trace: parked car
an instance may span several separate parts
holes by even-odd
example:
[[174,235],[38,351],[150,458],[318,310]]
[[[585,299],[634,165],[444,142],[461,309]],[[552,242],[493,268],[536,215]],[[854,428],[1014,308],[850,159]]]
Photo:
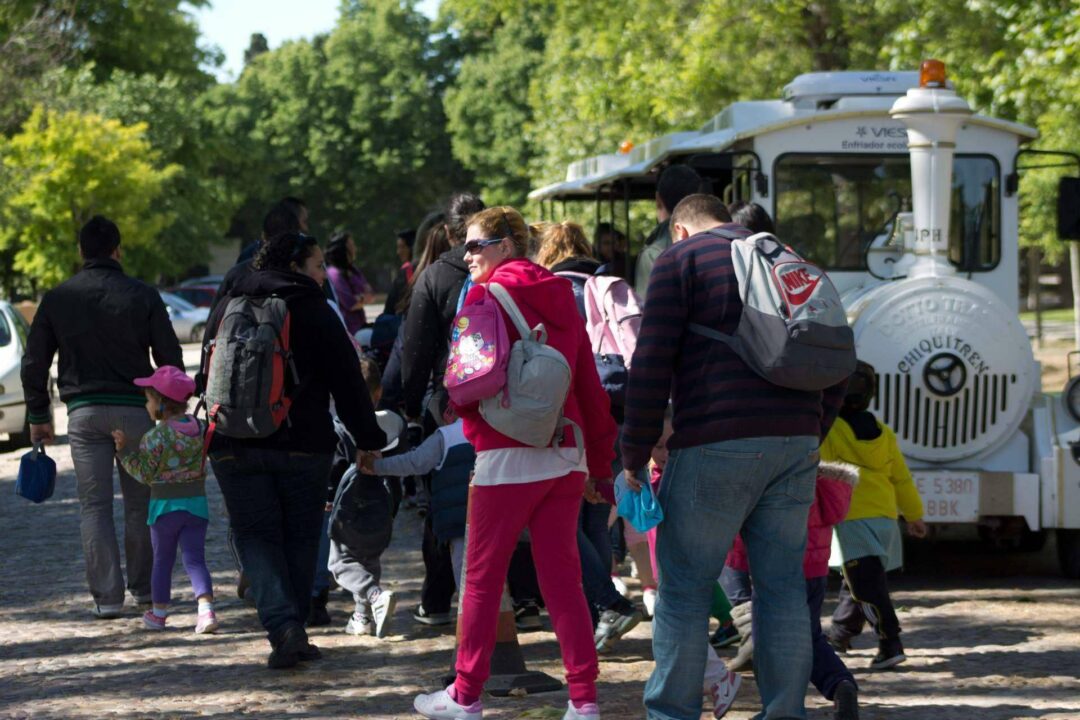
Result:
[[219,285],[181,285],[169,288],[166,291],[183,299],[195,306],[208,308],[212,306],[214,298],[216,296]]
[[24,353],[29,332],[29,326],[19,312],[9,303],[0,301],[0,435],[6,435],[8,439],[5,450],[16,449],[30,444],[29,425],[27,419],[26,405],[20,376],[21,360]]
[[159,291],[168,312],[175,333],[180,343],[195,342],[200,342],[209,314],[209,308],[203,307],[197,307],[181,297],[166,291]]
[[192,278],[189,278],[179,283],[177,287],[204,286],[212,286],[215,290],[220,286],[224,279],[224,275],[209,275]]

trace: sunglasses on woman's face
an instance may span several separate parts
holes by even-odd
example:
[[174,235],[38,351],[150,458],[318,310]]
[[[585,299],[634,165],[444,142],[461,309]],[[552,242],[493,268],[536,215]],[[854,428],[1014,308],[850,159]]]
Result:
[[482,249],[502,242],[504,238],[493,238],[489,239],[478,239],[470,240],[464,243],[464,247],[467,254],[478,254]]

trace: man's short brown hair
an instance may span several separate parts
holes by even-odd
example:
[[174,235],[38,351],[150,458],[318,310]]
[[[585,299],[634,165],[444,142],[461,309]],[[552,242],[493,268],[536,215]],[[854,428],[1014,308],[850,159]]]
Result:
[[670,220],[672,227],[676,224],[687,226],[714,226],[731,222],[731,216],[723,202],[715,195],[702,193],[698,193],[687,196],[678,203],[672,213]]

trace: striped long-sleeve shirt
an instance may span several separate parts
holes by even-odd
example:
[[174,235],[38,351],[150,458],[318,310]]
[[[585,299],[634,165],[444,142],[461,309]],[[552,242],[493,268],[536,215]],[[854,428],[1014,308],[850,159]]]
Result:
[[663,419],[669,396],[673,404],[673,430],[667,448],[676,449],[747,437],[780,436],[825,436],[842,403],[846,382],[820,393],[786,389],[769,383],[754,372],[726,345],[690,331],[687,324],[697,323],[730,335],[735,333],[742,311],[729,241],[704,232],[673,245],[658,258],[652,270],[637,347],[631,365],[622,438],[623,461],[626,468],[637,471],[647,464],[651,451],[662,433]]

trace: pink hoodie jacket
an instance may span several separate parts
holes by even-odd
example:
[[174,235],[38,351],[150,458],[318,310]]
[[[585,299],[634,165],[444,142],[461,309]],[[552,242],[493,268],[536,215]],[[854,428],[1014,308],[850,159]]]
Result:
[[[815,498],[809,509],[807,542],[803,565],[805,578],[810,579],[827,575],[831,548],[832,528],[846,517],[854,487],[858,481],[858,468],[844,463],[823,462],[819,465],[815,489]],[[745,547],[741,537],[737,535],[733,546],[727,557],[726,565],[747,573],[750,569]]]
[[[531,328],[543,322],[548,334],[548,343],[565,357],[571,368],[571,388],[564,407],[564,415],[578,425],[583,431],[589,475],[596,479],[611,478],[617,428],[610,414],[609,399],[600,383],[585,327],[581,320],[569,281],[526,259],[516,258],[501,263],[491,275],[488,282],[497,282],[509,292]],[[526,446],[494,430],[480,415],[477,402],[455,408],[464,423],[465,436],[478,452],[494,449]],[[503,317],[511,343],[520,338],[513,323],[503,310]],[[483,297],[484,289],[473,286],[465,300],[465,305],[471,304]],[[573,433],[568,430],[562,445],[574,447]]]

